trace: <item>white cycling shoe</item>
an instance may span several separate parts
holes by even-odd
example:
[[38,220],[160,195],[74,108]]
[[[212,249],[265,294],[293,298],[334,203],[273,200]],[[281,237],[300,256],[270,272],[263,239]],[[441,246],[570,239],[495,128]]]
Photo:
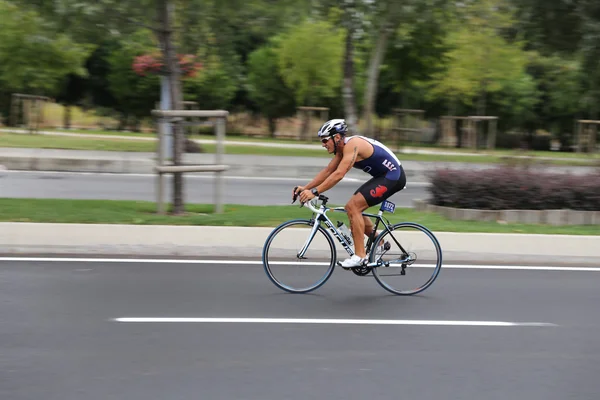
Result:
[[353,255],[349,258],[339,263],[340,266],[346,268],[350,268],[359,267],[363,265],[367,260],[360,257],[355,254],[356,255]]

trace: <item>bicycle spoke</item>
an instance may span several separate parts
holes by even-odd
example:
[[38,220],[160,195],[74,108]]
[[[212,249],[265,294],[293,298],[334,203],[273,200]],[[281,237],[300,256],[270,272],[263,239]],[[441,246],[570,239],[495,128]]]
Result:
[[373,275],[386,290],[399,295],[411,295],[423,291],[433,283],[440,271],[442,259],[440,246],[432,233],[420,225],[411,223],[401,223],[393,226],[390,231],[384,230],[376,240],[374,249],[382,248],[382,244],[389,243],[387,251],[378,252],[374,250],[370,257],[370,263],[376,265],[373,269]]

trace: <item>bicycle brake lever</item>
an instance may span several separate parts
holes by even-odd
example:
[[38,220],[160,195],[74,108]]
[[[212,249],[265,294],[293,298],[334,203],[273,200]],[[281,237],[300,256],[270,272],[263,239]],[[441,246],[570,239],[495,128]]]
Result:
[[298,193],[296,191],[298,187],[296,187],[298,186],[294,187],[293,191],[292,204],[294,204],[298,196]]

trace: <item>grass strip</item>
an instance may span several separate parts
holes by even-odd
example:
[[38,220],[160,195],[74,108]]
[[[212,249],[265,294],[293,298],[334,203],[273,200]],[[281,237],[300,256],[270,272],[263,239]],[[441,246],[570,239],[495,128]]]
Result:
[[[310,218],[312,214],[307,208],[301,208],[296,205],[284,206],[268,206],[226,205],[224,214],[213,214],[213,204],[186,204],[186,216],[157,215],[155,202],[135,201],[39,199],[26,199],[0,198],[0,221],[10,222],[117,224],[158,225],[184,225],[274,227],[287,220],[297,218]],[[409,208],[398,208],[394,214],[383,214],[393,223],[407,221],[423,224],[435,232],[525,233],[534,234],[600,235],[600,230],[595,225],[571,226],[561,226],[508,224],[493,222],[465,221],[453,221],[434,213],[418,212]],[[347,222],[346,215],[341,213],[328,213],[331,219]],[[367,212],[376,213],[379,209],[373,206]]]

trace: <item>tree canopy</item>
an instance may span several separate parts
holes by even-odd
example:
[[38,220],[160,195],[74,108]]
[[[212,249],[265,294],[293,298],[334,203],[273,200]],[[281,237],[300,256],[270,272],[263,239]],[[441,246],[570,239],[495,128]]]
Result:
[[344,117],[349,92],[358,106],[383,115],[400,106],[424,108],[431,117],[449,113],[498,115],[508,128],[562,130],[572,129],[574,118],[598,118],[600,95],[600,3],[593,0],[473,0],[458,2],[443,0],[410,1],[324,0],[274,1],[211,0],[0,0],[0,112],[7,114],[9,93],[21,92],[51,96],[68,105],[80,102],[138,118],[147,117],[159,95],[157,76],[137,76],[131,68],[136,55],[164,49],[159,18],[165,5],[172,8],[172,38],[175,52],[195,55],[202,63],[202,69],[196,76],[180,81],[184,98],[198,102],[200,107],[253,111],[271,120],[272,130],[276,119],[293,113],[295,105],[328,106],[333,117]]

